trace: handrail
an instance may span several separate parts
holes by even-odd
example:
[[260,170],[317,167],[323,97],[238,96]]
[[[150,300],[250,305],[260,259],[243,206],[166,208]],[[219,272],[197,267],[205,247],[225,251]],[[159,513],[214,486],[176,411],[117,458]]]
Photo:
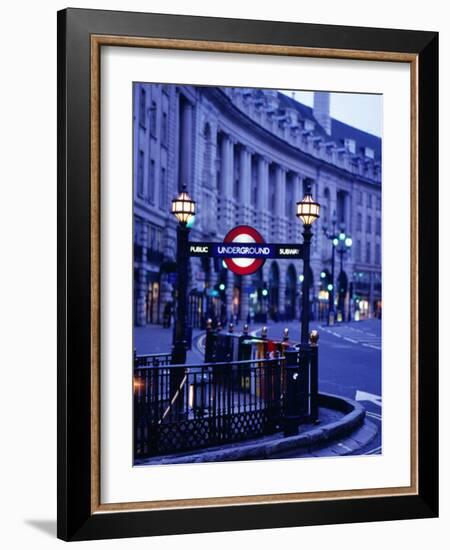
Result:
[[257,363],[260,364],[268,364],[282,360],[284,360],[284,356],[280,355],[279,357],[269,358],[258,358],[247,360],[219,362],[204,363],[196,364],[172,364],[160,366],[149,365],[141,366],[136,366],[135,370],[150,369],[165,368],[163,369],[172,368],[183,368],[188,369],[193,368],[218,367],[223,366],[238,365],[249,365]]

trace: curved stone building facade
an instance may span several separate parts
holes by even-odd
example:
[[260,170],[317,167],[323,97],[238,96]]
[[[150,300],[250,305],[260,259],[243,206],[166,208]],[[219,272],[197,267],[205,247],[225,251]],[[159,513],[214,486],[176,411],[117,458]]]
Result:
[[[190,233],[192,241],[221,241],[227,232],[236,225],[249,224],[258,229],[267,242],[301,242],[302,225],[295,216],[296,202],[303,197],[306,183],[311,184],[313,196],[321,205],[321,218],[313,227],[314,234],[311,252],[313,318],[324,318],[328,309],[332,244],[321,229],[335,217],[336,227],[352,237],[353,246],[342,258],[336,253],[335,276],[336,302],[339,310],[363,317],[381,315],[381,139],[331,118],[329,113],[330,95],[323,92],[315,94],[313,109],[276,90],[265,90],[148,84],[134,84],[134,307],[136,324],[161,323],[174,299],[174,266],[176,243],[176,221],[170,214],[170,202],[184,183],[197,205],[197,214]],[[193,326],[200,326],[207,315],[228,320],[232,316],[242,320],[285,320],[299,317],[302,262],[270,259],[254,276],[236,276],[212,259],[190,258],[190,315]]]

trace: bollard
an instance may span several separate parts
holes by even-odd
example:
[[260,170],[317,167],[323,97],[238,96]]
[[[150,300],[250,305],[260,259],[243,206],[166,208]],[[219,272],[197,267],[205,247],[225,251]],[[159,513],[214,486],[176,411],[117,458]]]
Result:
[[310,361],[310,420],[315,423],[319,422],[318,391],[318,348],[319,334],[317,330],[313,330],[310,334],[310,354],[311,352]]
[[289,340],[289,329],[287,328],[286,327],[283,331],[283,342],[288,342]]
[[234,331],[234,325],[231,321],[228,326],[228,331],[229,333],[233,333]]
[[298,428],[301,416],[300,378],[299,357],[299,353],[297,349],[293,348],[287,348],[284,353],[285,359],[286,383],[286,398],[284,410],[284,437],[290,437],[298,434]]
[[249,332],[249,327],[247,323],[245,325],[244,323],[243,330],[243,334],[244,336],[248,336]]
[[268,331],[267,326],[263,326],[261,332],[261,338],[265,340],[267,339],[267,337]]

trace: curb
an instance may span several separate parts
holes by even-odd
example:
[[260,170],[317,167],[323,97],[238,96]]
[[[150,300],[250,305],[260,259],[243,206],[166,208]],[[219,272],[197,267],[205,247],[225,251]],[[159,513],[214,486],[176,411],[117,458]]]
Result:
[[[366,413],[364,407],[357,402],[350,399],[336,396],[331,394],[321,393],[319,397],[319,406],[336,410],[346,415],[339,420],[320,427],[316,427],[306,432],[286,438],[247,444],[238,444],[234,447],[207,450],[200,453],[159,458],[156,464],[169,464],[190,463],[247,460],[262,458],[269,458],[276,454],[294,450],[304,450],[309,452],[313,449],[324,447],[337,440],[349,435],[364,423]],[[142,461],[141,465],[155,464],[155,462],[147,461]]]

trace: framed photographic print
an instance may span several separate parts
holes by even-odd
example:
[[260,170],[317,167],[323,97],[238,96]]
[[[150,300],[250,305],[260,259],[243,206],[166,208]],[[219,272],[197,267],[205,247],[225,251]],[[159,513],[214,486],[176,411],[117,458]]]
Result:
[[437,209],[437,123],[438,33],[73,9],[58,12],[58,263],[59,267],[58,432],[58,537],[75,540],[431,517],[438,514]]

